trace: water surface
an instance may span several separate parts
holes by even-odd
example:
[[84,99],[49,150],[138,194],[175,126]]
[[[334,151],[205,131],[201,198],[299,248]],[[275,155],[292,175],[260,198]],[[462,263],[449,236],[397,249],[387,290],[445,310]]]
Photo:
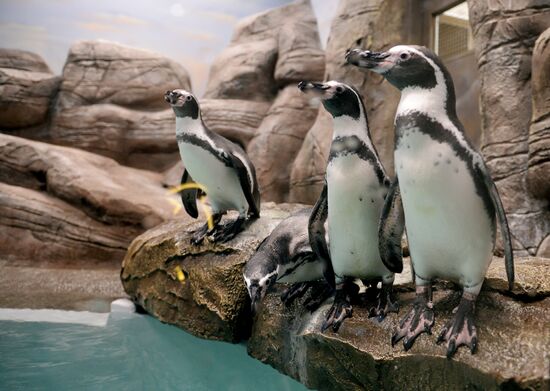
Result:
[[301,384],[248,356],[244,345],[236,345],[199,339],[173,326],[163,324],[150,316],[111,314],[105,327],[37,322],[0,321],[0,390],[156,390],[278,390],[306,390]]

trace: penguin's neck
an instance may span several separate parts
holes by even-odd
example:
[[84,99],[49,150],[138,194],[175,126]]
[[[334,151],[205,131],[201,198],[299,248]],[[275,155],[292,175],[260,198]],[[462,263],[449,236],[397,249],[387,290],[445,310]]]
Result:
[[417,87],[407,87],[402,90],[401,96],[396,113],[396,117],[405,116],[415,113],[419,113],[424,114],[441,123],[449,120],[449,116],[447,112],[447,103],[448,97],[445,83],[437,83],[435,87],[429,89]]
[[354,136],[358,138],[372,149],[372,143],[366,118],[362,111],[361,114],[357,119],[347,115],[343,115],[333,118],[333,135],[332,140],[334,140]]
[[204,139],[208,139],[208,132],[204,125],[200,116],[196,119],[189,117],[180,117],[176,116],[176,135],[190,135],[198,137]]

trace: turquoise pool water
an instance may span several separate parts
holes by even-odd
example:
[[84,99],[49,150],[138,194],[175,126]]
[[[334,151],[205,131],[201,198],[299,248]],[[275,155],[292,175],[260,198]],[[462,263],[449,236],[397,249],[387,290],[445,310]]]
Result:
[[0,321],[0,391],[23,390],[149,390],[153,391],[174,390],[306,390],[301,384],[248,356],[244,345],[239,345],[201,340],[175,327],[163,324],[148,316],[111,314],[105,327],[58,323]]

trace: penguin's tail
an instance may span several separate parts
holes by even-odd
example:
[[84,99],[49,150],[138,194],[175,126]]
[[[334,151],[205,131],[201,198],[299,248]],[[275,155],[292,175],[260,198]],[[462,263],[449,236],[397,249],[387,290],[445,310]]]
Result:
[[498,190],[493,181],[491,181],[490,192],[496,211],[500,227],[503,242],[505,263],[506,272],[509,286],[508,287],[510,291],[513,289],[515,276],[514,273],[514,259],[511,239],[511,235],[507,219]]

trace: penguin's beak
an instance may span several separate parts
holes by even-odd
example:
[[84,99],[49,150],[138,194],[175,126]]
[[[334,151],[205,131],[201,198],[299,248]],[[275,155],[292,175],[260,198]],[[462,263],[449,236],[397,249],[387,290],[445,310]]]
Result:
[[331,86],[325,83],[320,83],[305,81],[301,81],[297,86],[300,90],[300,91],[313,97],[319,97],[323,99],[327,99],[333,95],[330,93]]
[[363,51],[359,49],[350,49],[346,52],[345,57],[347,63],[357,66],[361,68],[366,68],[375,72],[380,73],[385,73],[393,67],[393,62],[389,61],[390,53],[386,52],[374,52],[367,50]]
[[257,286],[252,286],[250,287],[249,288],[249,292],[251,300],[251,311],[252,315],[256,314],[259,308],[259,306],[263,298],[264,294],[262,294],[262,290],[261,287]]
[[166,91],[165,95],[164,96],[165,101],[172,105],[176,103],[178,99],[179,95],[177,92],[173,91]]

